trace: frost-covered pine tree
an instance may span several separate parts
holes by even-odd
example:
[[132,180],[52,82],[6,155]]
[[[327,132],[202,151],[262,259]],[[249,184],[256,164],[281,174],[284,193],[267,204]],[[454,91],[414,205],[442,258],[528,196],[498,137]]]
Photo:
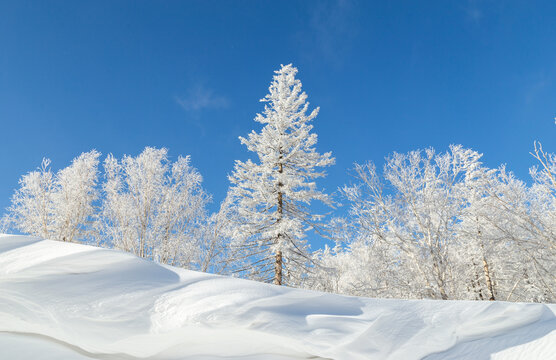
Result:
[[334,164],[331,152],[320,154],[315,150],[317,135],[311,132],[312,128],[311,121],[318,115],[319,107],[308,113],[309,104],[300,80],[296,79],[297,69],[289,64],[276,71],[269,88],[269,93],[260,101],[267,103],[262,114],[257,114],[254,120],[264,125],[260,133],[252,131],[247,138],[240,137],[241,143],[247,146],[248,150],[257,154],[258,160],[236,161],[233,174],[229,178],[232,184],[230,191],[242,222],[235,232],[235,239],[241,243],[245,259],[249,259],[248,269],[252,277],[267,281],[273,279],[274,283],[280,285],[292,275],[291,269],[302,266],[307,261],[306,251],[305,230],[316,227],[323,216],[311,214],[310,204],[315,199],[330,205],[329,196],[317,189],[315,179],[326,175],[322,168]]

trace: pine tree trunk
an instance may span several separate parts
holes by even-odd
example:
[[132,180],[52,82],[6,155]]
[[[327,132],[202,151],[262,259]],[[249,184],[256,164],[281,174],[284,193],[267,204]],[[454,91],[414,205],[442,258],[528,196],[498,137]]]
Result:
[[[282,285],[282,270],[283,266],[282,255],[282,250],[277,250],[275,257],[275,268],[274,285]],[[281,221],[283,213],[283,195],[281,189],[283,185],[280,181],[278,184],[279,189],[278,194],[278,200],[277,209],[278,215],[277,224]],[[280,162],[278,170],[280,174],[283,172],[283,166]],[[276,243],[279,244],[282,234],[279,233],[277,236]]]
[[277,285],[281,285],[282,283],[282,250],[281,252],[280,250],[276,252],[275,259],[275,269],[274,284]]

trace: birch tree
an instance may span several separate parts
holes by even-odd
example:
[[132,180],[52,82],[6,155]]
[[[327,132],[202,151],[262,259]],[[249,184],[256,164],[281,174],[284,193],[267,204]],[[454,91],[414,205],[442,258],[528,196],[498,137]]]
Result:
[[89,223],[94,212],[93,202],[98,198],[97,184],[98,176],[98,159],[101,154],[94,150],[83,154],[73,160],[71,165],[59,171],[55,174],[50,170],[50,160],[44,158],[39,169],[23,176],[19,182],[20,186],[12,198],[12,203],[8,215],[11,223],[20,231],[43,238],[70,242],[84,239],[87,235],[90,228]]
[[50,168],[50,159],[43,159],[40,167],[36,170],[22,176],[19,182],[20,188],[12,195],[11,205],[8,209],[8,213],[9,219],[15,228],[25,233],[47,239],[55,236],[54,221],[55,213],[53,196],[56,191],[55,177]]
[[315,289],[364,296],[385,297],[492,300],[539,302],[552,302],[555,298],[556,253],[554,249],[556,204],[554,200],[554,156],[538,150],[539,168],[532,168],[533,184],[528,186],[503,167],[488,169],[480,163],[480,154],[460,146],[451,146],[447,153],[437,154],[433,149],[393,155],[387,158],[382,177],[371,163],[355,166],[359,183],[344,187],[343,191],[351,203],[350,217],[344,229],[334,234],[339,243],[336,247],[315,253],[315,277],[306,279],[304,286]]
[[168,159],[167,150],[148,147],[136,157],[126,155],[120,162],[110,154],[104,163],[106,181],[103,185],[104,198],[97,225],[103,243],[133,253],[138,256],[173,265],[191,268],[199,265],[199,240],[201,236],[201,225],[205,217],[205,207],[210,198],[202,188],[202,178],[196,169],[191,166],[189,157],[180,157],[172,164]]
[[351,213],[361,233],[361,238],[395,257],[390,266],[396,269],[397,276],[407,278],[394,281],[400,285],[406,287],[405,292],[413,297],[420,297],[444,299],[455,298],[457,289],[452,266],[451,249],[455,244],[456,226],[464,208],[464,189],[462,185],[480,165],[478,161],[480,154],[457,146],[451,146],[449,152],[438,154],[432,149],[401,154],[395,153],[387,159],[384,168],[384,178],[389,182],[387,189],[372,163],[356,166],[357,174],[361,182],[357,185],[344,188],[344,192],[352,204]]
[[524,198],[520,195],[525,188],[524,184],[516,179],[502,167],[496,169],[487,169],[482,167],[476,170],[481,174],[472,182],[464,183],[465,195],[465,207],[459,219],[455,239],[456,246],[453,255],[454,266],[457,273],[458,298],[464,299],[489,300],[505,299],[508,287],[512,284],[518,274],[522,271],[523,255],[517,247],[515,242],[500,229],[507,228],[515,236],[521,237],[524,233],[514,226],[515,222],[512,216],[500,202],[511,203],[516,207],[522,207]]
[[309,112],[309,105],[306,93],[302,91],[301,81],[295,78],[298,69],[289,64],[276,71],[269,88],[269,93],[260,101],[266,103],[264,111],[255,117],[255,121],[265,126],[259,133],[252,131],[247,138],[240,137],[240,142],[257,155],[257,160],[236,161],[233,173],[229,178],[231,185],[230,193],[237,208],[238,216],[241,220],[234,237],[246,251],[246,255],[251,263],[249,270],[251,276],[266,281],[273,280],[274,284],[281,285],[293,276],[294,267],[302,266],[308,259],[305,235],[306,230],[316,228],[322,217],[312,213],[310,206],[314,199],[330,205],[329,196],[317,188],[315,180],[326,175],[322,169],[333,164],[334,160],[330,152],[321,154],[316,151],[317,135],[311,132],[312,128],[311,121],[315,119],[318,113],[318,107]]

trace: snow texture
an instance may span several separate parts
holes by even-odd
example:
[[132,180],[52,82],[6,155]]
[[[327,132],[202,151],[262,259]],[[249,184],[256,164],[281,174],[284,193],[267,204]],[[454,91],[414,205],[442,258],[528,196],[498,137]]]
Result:
[[350,297],[289,288],[190,271],[156,264],[119,251],[20,236],[1,235],[0,240],[0,359],[273,359],[474,359],[556,359],[556,305],[495,302],[391,300]]

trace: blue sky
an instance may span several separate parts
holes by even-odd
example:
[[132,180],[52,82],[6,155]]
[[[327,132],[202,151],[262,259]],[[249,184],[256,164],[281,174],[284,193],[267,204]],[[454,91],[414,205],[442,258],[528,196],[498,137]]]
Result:
[[21,175],[39,166],[43,157],[51,158],[54,169],[66,166],[79,153],[95,148],[104,154],[137,154],[146,146],[168,147],[172,157],[189,154],[204,177],[206,190],[213,194],[215,205],[223,199],[235,158],[244,160],[251,156],[237,138],[259,128],[252,118],[263,109],[258,100],[265,95],[274,70],[281,64],[294,63],[312,105],[322,107],[314,125],[319,137],[318,150],[332,151],[338,162],[320,184],[330,192],[352,180],[347,172],[357,162],[371,160],[382,166],[384,157],[394,151],[402,152],[432,146],[443,151],[454,142],[484,153],[484,164],[494,167],[504,163],[521,178],[528,181],[528,169],[535,161],[529,154],[536,139],[542,141],[545,149],[556,151],[556,1],[284,1],[0,1],[0,208],[6,207]]

